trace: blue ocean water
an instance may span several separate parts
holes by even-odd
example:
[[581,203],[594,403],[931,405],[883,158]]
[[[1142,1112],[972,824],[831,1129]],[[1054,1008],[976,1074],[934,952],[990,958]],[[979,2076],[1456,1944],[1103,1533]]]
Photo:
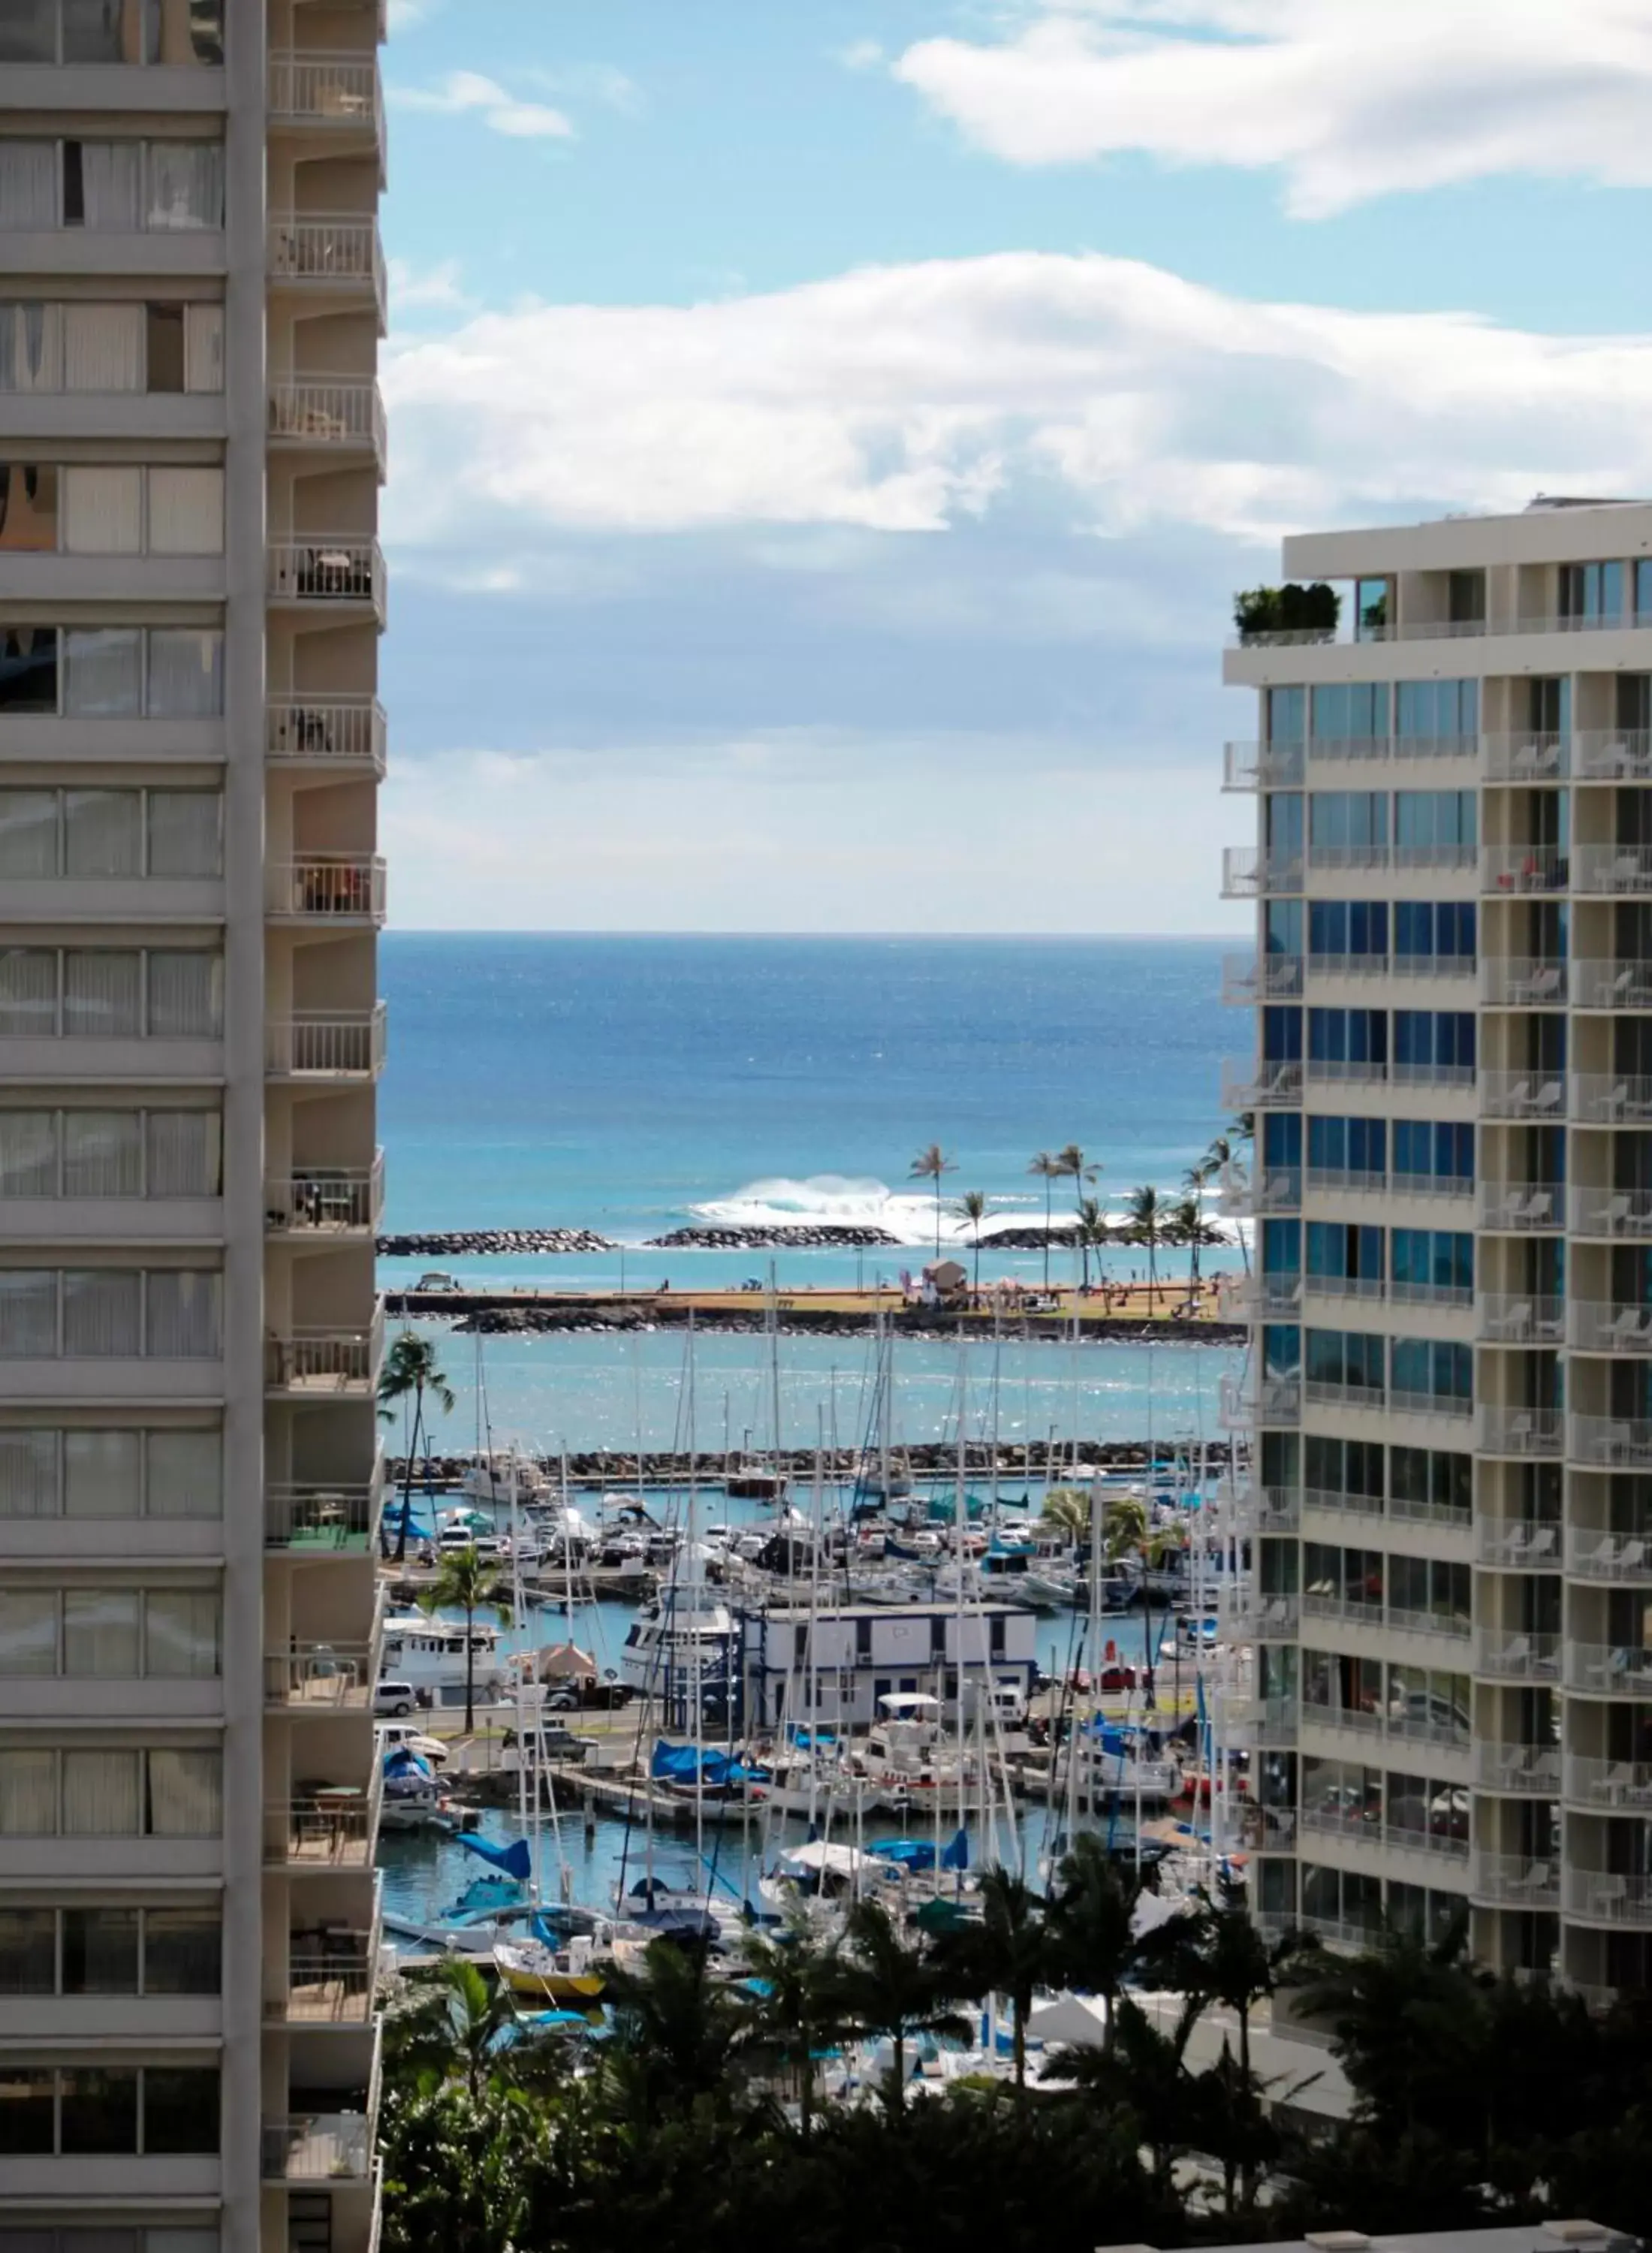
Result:
[[[1041,1219],[1043,1189],[1026,1172],[1033,1151],[1077,1140],[1102,1168],[1093,1191],[1109,1207],[1144,1181],[1171,1189],[1222,1126],[1218,1058],[1246,1032],[1218,1002],[1218,940],[388,934],[381,952],[391,1041],[380,1108],[390,1230],[589,1226],[624,1248],[609,1254],[383,1262],[387,1283],[439,1265],[477,1284],[722,1284],[774,1271],[781,1288],[887,1278],[919,1263],[933,1240],[933,1197],[907,1176],[916,1150],[938,1140],[957,1161],[943,1189],[944,1231],[955,1245],[965,1233],[949,1206],[965,1189],[980,1189],[1006,1219]],[[493,1426],[540,1446],[668,1444],[686,1417],[682,1334],[661,1331],[631,1342],[586,1336],[490,1341],[485,1367]],[[1214,1435],[1216,1378],[1234,1359],[1220,1349],[1020,1347],[1002,1352],[998,1414],[1004,1436]],[[866,1350],[861,1340],[812,1338],[783,1342],[783,1426],[791,1444],[812,1440],[822,1422],[847,1441],[861,1430]],[[756,1337],[705,1335],[696,1343],[697,1437],[707,1448],[770,1431],[766,1347]],[[903,1240],[882,1251],[663,1252],[643,1243],[694,1218],[876,1221]],[[938,1437],[957,1415],[958,1356],[950,1347],[902,1346],[902,1435]],[[469,1342],[454,1339],[445,1358],[463,1398],[449,1430],[468,1447],[477,1422]],[[972,1352],[964,1413],[974,1431],[990,1412],[984,1355]],[[981,1273],[1037,1278],[1042,1255],[990,1250]],[[1114,1275],[1144,1267],[1140,1252],[1107,1254]]]

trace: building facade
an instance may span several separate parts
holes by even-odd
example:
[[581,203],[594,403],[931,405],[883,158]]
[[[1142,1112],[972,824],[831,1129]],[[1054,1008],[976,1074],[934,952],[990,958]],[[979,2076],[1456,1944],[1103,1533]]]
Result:
[[375,687],[386,587],[375,532],[386,439],[375,377],[386,294],[375,214],[385,172],[378,0],[8,0],[0,12],[0,2249],[97,2253],[366,2253],[375,2236],[375,1528],[378,1508],[375,1084],[384,1051],[375,947],[385,903],[375,818],[386,735]]
[[748,1726],[774,1728],[787,1723],[867,1728],[880,1717],[879,1699],[901,1693],[933,1696],[948,1719],[957,1719],[961,1666],[965,1719],[972,1718],[979,1689],[988,1684],[1029,1700],[1037,1674],[1037,1615],[1028,1610],[972,1601],[966,1610],[945,1600],[907,1604],[841,1604],[812,1611],[807,1605],[782,1605],[747,1612],[742,1616],[740,1670]]
[[1228,854],[1224,895],[1256,902],[1257,946],[1227,966],[1227,997],[1257,1009],[1255,1050],[1229,1071],[1228,1099],[1254,1120],[1254,1161],[1230,1175],[1227,1205],[1256,1217],[1250,1372],[1228,1406],[1251,1451],[1241,1507],[1255,1569],[1240,1629],[1253,1648],[1256,1896],[1264,1915],[1356,1942],[1380,1916],[1436,1933],[1466,1914],[1475,1955],[1491,1965],[1557,1975],[1591,1996],[1647,1984],[1652,1933],[1652,504],[1537,502],[1523,514],[1288,540],[1286,576],[1336,589],[1341,615],[1266,612],[1226,658],[1226,680],[1258,696],[1254,736],[1227,749],[1226,787],[1256,795],[1256,842]]

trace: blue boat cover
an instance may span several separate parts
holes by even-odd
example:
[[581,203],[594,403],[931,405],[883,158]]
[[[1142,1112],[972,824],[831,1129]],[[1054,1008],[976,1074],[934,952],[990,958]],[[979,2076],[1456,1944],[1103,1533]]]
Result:
[[527,1841],[519,1839],[505,1847],[497,1846],[476,1834],[462,1832],[457,1835],[457,1844],[490,1864],[525,1882],[533,1875],[531,1851]]
[[762,1769],[748,1768],[728,1754],[711,1747],[678,1747],[663,1740],[656,1741],[650,1770],[653,1779],[716,1788],[762,1776]]

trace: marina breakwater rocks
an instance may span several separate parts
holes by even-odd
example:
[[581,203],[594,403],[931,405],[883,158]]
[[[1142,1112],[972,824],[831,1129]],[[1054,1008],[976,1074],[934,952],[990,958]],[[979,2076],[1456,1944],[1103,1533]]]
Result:
[[595,1231],[582,1229],[550,1228],[416,1233],[384,1236],[377,1239],[376,1251],[379,1256],[422,1258],[456,1256],[586,1253],[612,1251],[619,1247]]
[[[409,1290],[386,1293],[386,1308],[394,1318],[436,1316],[453,1319],[458,1334],[490,1336],[628,1333],[686,1327],[691,1317],[699,1329],[735,1335],[762,1335],[767,1330],[766,1296],[753,1293],[750,1307],[702,1303],[693,1293],[650,1294],[645,1301],[617,1301],[566,1296],[542,1300],[512,1294]],[[1084,1344],[1237,1346],[1247,1343],[1245,1326],[1208,1319],[1188,1321],[1122,1316],[1085,1320],[1078,1336]],[[875,1308],[812,1308],[805,1300],[782,1294],[776,1316],[780,1335],[796,1336],[859,1336],[876,1327]],[[921,1305],[884,1308],[885,1327],[903,1339],[955,1343],[959,1333],[986,1341],[992,1336],[991,1317],[979,1315],[951,1319]],[[1008,1338],[1067,1343],[1073,1340],[1070,1317],[1054,1312],[1041,1315],[1010,1315],[1003,1334]]]
[[[639,1460],[634,1452],[587,1451],[568,1454],[566,1468],[570,1482],[608,1489],[682,1484],[689,1475],[690,1458],[682,1452],[645,1450]],[[1058,1482],[1074,1461],[1108,1470],[1146,1470],[1150,1457],[1146,1441],[1083,1439],[1060,1442],[1055,1468]],[[956,1443],[927,1442],[901,1446],[893,1454],[901,1475],[919,1478],[952,1475],[958,1468]],[[1045,1478],[1050,1468],[1047,1446],[999,1443],[995,1464],[1000,1478]],[[439,1457],[416,1467],[415,1490],[421,1490],[429,1477],[436,1486],[457,1486],[470,1466],[467,1458]],[[842,1482],[866,1468],[859,1448],[826,1449],[820,1464],[826,1479]],[[812,1448],[782,1451],[779,1468],[796,1482],[808,1482],[815,1475],[816,1454]],[[973,1477],[991,1475],[994,1467],[993,1449],[982,1440],[966,1441],[965,1472]],[[712,1482],[717,1479],[720,1453],[707,1452],[693,1458],[697,1476]],[[1214,1469],[1230,1463],[1230,1442],[1217,1439],[1205,1444],[1206,1461]],[[391,1458],[387,1462],[387,1480],[398,1487],[406,1474],[405,1459]],[[561,1475],[561,1460],[546,1456],[540,1466],[554,1481]]]
[[729,1250],[784,1248],[898,1248],[903,1239],[876,1226],[833,1224],[777,1224],[771,1225],[685,1225],[666,1235],[645,1240],[645,1248]]

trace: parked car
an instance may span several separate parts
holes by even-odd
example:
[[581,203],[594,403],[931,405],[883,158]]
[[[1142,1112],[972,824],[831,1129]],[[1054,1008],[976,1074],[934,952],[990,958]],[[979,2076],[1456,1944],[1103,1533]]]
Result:
[[381,1679],[375,1687],[373,1708],[375,1716],[403,1717],[414,1712],[418,1703],[417,1692],[410,1682],[394,1679]]

